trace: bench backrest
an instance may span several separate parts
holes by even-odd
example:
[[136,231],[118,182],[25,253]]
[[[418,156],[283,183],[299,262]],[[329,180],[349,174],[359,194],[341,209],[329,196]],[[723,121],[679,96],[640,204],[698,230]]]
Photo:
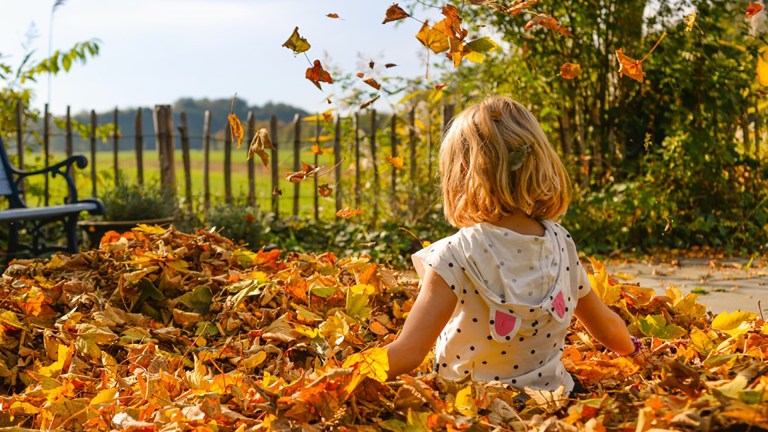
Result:
[[0,136],[0,196],[7,196],[10,201],[11,207],[25,207],[21,198],[16,184],[11,176],[13,169],[10,163],[2,138]]

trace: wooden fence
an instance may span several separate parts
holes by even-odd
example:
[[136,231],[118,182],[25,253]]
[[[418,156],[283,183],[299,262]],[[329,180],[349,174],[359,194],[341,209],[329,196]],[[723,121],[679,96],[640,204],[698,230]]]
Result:
[[[412,109],[405,118],[393,114],[381,115],[372,109],[364,115],[357,113],[350,117],[335,116],[328,125],[319,113],[310,124],[297,114],[291,124],[281,127],[292,131],[281,136],[277,118],[273,115],[267,126],[273,146],[270,161],[270,190],[260,191],[260,196],[271,196],[267,207],[278,218],[288,213],[297,217],[302,211],[300,195],[311,187],[312,208],[310,214],[316,219],[321,218],[319,181],[317,172],[301,182],[291,183],[285,180],[285,171],[302,171],[301,153],[311,144],[319,144],[323,131],[330,131],[332,146],[331,164],[322,170],[323,176],[333,176],[333,200],[336,213],[344,207],[359,208],[365,204],[365,211],[374,223],[380,218],[382,201],[387,200],[393,213],[407,210],[410,216],[417,215],[420,197],[414,193],[427,180],[433,179],[433,140],[438,139],[439,131],[433,132],[428,125],[425,135],[417,133],[416,112]],[[118,108],[114,109],[113,118],[116,132],[110,135],[113,179],[115,186],[125,179],[119,175],[121,169],[118,154],[132,146],[135,153],[136,182],[145,183],[146,143],[154,139],[159,166],[161,185],[177,194],[183,193],[185,205],[192,211],[195,197],[202,195],[202,211],[209,210],[216,195],[211,183],[211,154],[215,131],[211,130],[212,113],[206,110],[202,125],[189,125],[186,112],[179,113],[179,124],[175,125],[171,105],[156,105],[153,110],[154,135],[144,135],[141,109],[136,113],[132,135],[124,134],[129,128],[118,124]],[[53,161],[50,150],[52,136],[63,136],[66,156],[74,154],[73,122],[69,107],[64,118],[63,134],[53,132],[50,123],[51,115],[46,104],[43,116],[41,135],[43,160],[46,167]],[[91,110],[88,136],[91,194],[98,198],[99,172],[105,168],[98,166],[97,123],[97,114]],[[232,182],[233,146],[228,123],[223,134],[223,201],[229,205],[234,201]],[[201,131],[203,160],[202,191],[193,191],[190,151],[190,132],[194,127]],[[247,205],[257,206],[257,170],[265,170],[257,157],[247,161]],[[24,107],[19,103],[17,110],[16,164],[21,168],[25,167],[24,123]],[[381,166],[387,156],[403,158],[407,165],[399,169],[392,168],[386,189],[382,190]],[[257,129],[253,113],[249,111],[244,122],[246,133],[243,143],[246,149]],[[351,182],[342,178],[343,166],[354,171],[354,180],[346,197],[342,182]],[[446,127],[455,112],[452,105],[444,105],[441,131]],[[287,170],[277,164],[284,152],[292,152],[292,169]],[[293,188],[289,210],[284,209],[280,189]],[[47,206],[50,198],[49,181],[46,177],[44,188],[44,202]],[[179,168],[183,173],[183,186],[176,186],[176,172]],[[180,163],[174,157],[180,148],[182,157]],[[370,183],[364,194],[363,177]],[[314,153],[313,165],[318,166],[319,157]],[[371,122],[367,125],[361,124],[364,116]],[[397,196],[404,188],[408,197]],[[351,129],[350,133],[342,133],[343,126]],[[417,151],[418,146],[425,146],[426,150]],[[361,200],[365,194],[368,198],[366,204]],[[382,148],[380,139],[389,147]],[[301,129],[309,125],[307,132]],[[237,156],[245,158],[241,151]],[[424,170],[426,176],[419,177]]]

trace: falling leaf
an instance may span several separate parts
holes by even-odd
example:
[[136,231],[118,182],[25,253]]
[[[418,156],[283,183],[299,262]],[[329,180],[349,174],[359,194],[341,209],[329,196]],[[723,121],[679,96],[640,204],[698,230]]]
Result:
[[321,155],[325,152],[324,151],[319,145],[320,144],[314,144],[313,146],[312,144],[311,151],[316,155]]
[[546,28],[560,33],[566,36],[573,37],[573,33],[568,29],[559,24],[558,20],[546,14],[539,14],[530,20],[524,27],[525,30],[528,30],[537,25],[539,25]]
[[357,77],[362,79],[363,77],[364,79],[365,74],[361,72],[360,72],[356,73],[356,75]]
[[334,82],[330,74],[325,70],[323,68],[319,60],[314,60],[313,66],[307,69],[305,75],[307,79],[308,79],[320,89],[323,90],[319,82],[325,82],[331,84]]
[[685,21],[686,25],[685,31],[688,32],[692,31],[693,27],[696,25],[697,13],[694,9],[689,15],[684,18],[684,23]]
[[475,63],[481,63],[485,60],[485,54],[498,48],[498,44],[489,37],[482,37],[469,42],[464,46],[461,52],[461,57]]
[[258,154],[261,159],[264,166],[269,170],[270,168],[269,164],[270,158],[270,154],[265,151],[275,149],[271,142],[268,130],[265,128],[260,128],[255,134],[250,144],[248,156],[248,160],[252,159],[254,154]]
[[339,14],[335,13],[330,13],[326,15],[326,16],[333,19],[338,19],[340,18]]
[[294,31],[286,42],[282,46],[292,50],[297,54],[304,52],[310,49],[311,46],[306,39],[300,36],[298,31],[298,27],[295,27]]
[[331,109],[328,110],[322,113],[324,120],[325,123],[328,124],[332,123],[333,119],[333,110]]
[[385,24],[389,22],[400,20],[411,16],[396,3],[395,3],[387,9],[384,21],[381,24]]
[[377,100],[379,99],[380,95],[377,95],[374,97],[360,106],[360,110],[365,109],[371,105]]
[[402,169],[404,166],[403,158],[401,157],[396,157],[391,155],[387,155],[386,160],[393,168],[398,169]]
[[328,104],[332,104],[333,103],[331,99],[332,98],[326,98],[326,100]]
[[581,69],[580,65],[575,63],[565,62],[561,67],[560,76],[565,79],[572,79],[576,78],[579,74]]
[[426,20],[417,34],[416,37],[422,44],[436,54],[446,51],[450,48],[450,43],[445,31],[445,25],[443,20],[434,27],[430,26]]
[[273,189],[272,194],[272,196],[277,197],[282,196],[282,191],[279,187],[275,186]]
[[368,64],[368,65],[370,69],[374,69],[375,64],[373,60],[370,60]]
[[238,150],[241,147],[244,136],[244,129],[242,124],[236,114],[232,113],[228,115],[228,120],[230,128],[231,136],[232,141],[237,143]]
[[333,192],[333,188],[330,185],[326,184],[322,184],[318,186],[318,192],[321,197],[327,197],[331,196]]
[[763,6],[761,4],[753,2],[750,2],[746,10],[746,18],[751,18],[758,13],[763,10]]
[[635,60],[623,54],[623,48],[619,48],[616,53],[617,58],[620,65],[619,71],[620,77],[625,75],[641,83],[644,82],[645,73],[642,69],[642,61]]
[[381,86],[374,78],[369,78],[362,81],[377,90],[380,90]]
[[336,214],[337,217],[340,217],[344,219],[348,219],[354,216],[363,214],[365,212],[361,209],[351,209],[347,207],[338,211]]
[[523,11],[537,4],[540,0],[519,0],[510,5],[506,9],[506,13],[513,15],[518,15]]
[[440,90],[449,86],[449,84],[447,83],[441,83],[434,86],[434,89],[439,91]]
[[386,68],[396,67],[397,65],[398,64],[390,63],[386,63],[385,65],[385,69]]
[[299,183],[304,180],[308,177],[318,172],[320,168],[319,166],[313,166],[306,163],[302,162],[302,171],[292,172],[286,173],[285,179],[293,183]]

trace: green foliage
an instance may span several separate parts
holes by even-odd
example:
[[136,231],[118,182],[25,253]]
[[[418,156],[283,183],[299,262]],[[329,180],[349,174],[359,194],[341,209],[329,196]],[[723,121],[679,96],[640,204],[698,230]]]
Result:
[[100,197],[106,208],[106,212],[102,219],[110,221],[124,221],[157,219],[171,217],[175,217],[179,211],[176,201],[171,192],[161,187],[160,183],[155,181],[141,185],[128,183],[124,178],[116,186],[103,192]]
[[206,217],[206,225],[220,230],[221,234],[239,244],[246,244],[252,249],[257,250],[262,247],[267,236],[264,217],[257,208],[251,207],[246,205],[232,204],[223,204],[210,209]]

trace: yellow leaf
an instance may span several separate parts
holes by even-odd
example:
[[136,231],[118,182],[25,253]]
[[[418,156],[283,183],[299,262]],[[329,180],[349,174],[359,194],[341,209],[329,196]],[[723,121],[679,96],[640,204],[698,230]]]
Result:
[[246,368],[251,369],[256,367],[262,364],[266,360],[267,356],[267,351],[261,351],[257,353],[240,362],[240,364]]
[[702,355],[707,356],[715,346],[713,339],[708,334],[701,330],[693,326],[690,335],[690,340],[693,347],[697,351]]
[[1,322],[16,328],[27,330],[27,329],[19,320],[15,313],[11,311],[3,310],[0,313],[0,322]]
[[282,46],[294,51],[295,55],[309,50],[311,46],[306,38],[301,37],[298,31],[298,27],[295,27],[294,31],[286,42]]
[[598,295],[604,303],[610,306],[616,304],[619,300],[621,296],[621,285],[611,285],[607,273],[605,266],[600,262],[590,257],[590,259],[595,273],[588,275],[592,288]]
[[448,37],[444,31],[442,31],[444,24],[441,27],[442,21],[434,26],[433,28],[426,21],[422,26],[416,37],[423,45],[432,51],[437,54],[448,50],[450,46]]
[[231,136],[233,142],[236,142],[238,150],[241,147],[244,136],[244,129],[242,124],[236,114],[232,113],[228,115],[228,120],[230,128]]
[[735,337],[748,331],[750,326],[750,321],[754,320],[756,315],[754,313],[743,311],[737,311],[735,312],[723,312],[717,315],[713,320],[711,326],[713,329],[721,331]]
[[67,345],[58,344],[57,361],[50,365],[46,367],[41,367],[38,372],[42,375],[49,376],[54,376],[59,374],[67,363],[71,362],[71,360],[73,353],[71,347]]
[[465,387],[457,392],[456,397],[454,402],[454,406],[458,412],[465,416],[474,417],[477,413],[477,408],[476,401],[472,394],[472,385]]
[[158,225],[139,224],[131,231],[154,235],[160,235],[164,234],[169,230],[166,228],[164,228]]
[[88,404],[92,406],[105,403],[110,403],[114,400],[118,393],[118,388],[109,388],[99,392]]
[[763,86],[768,86],[768,50],[763,49],[758,55],[757,69],[756,70],[758,83]]
[[345,368],[353,367],[358,370],[361,375],[367,376],[380,382],[385,382],[388,376],[389,365],[388,358],[388,350],[385,348],[373,348],[351,355],[344,361],[343,366]]

